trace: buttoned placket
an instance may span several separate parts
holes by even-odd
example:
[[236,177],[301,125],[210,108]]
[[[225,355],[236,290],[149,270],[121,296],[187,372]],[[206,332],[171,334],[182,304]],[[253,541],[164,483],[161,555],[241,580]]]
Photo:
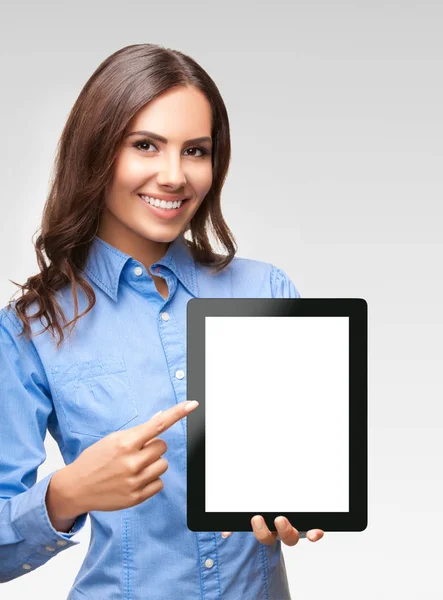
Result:
[[[176,379],[181,380],[185,379],[185,373],[183,369],[176,369],[174,375]],[[167,323],[171,318],[170,314],[166,311],[161,311],[160,316],[162,322]],[[143,268],[140,266],[136,266],[134,269],[134,274],[140,277],[144,272]],[[161,273],[161,267],[154,264],[153,269],[155,273]],[[166,349],[168,340],[163,338],[161,328],[160,331],[160,336]],[[177,392],[177,397],[179,398],[181,390],[180,388]],[[183,355],[183,362],[185,362],[185,358]],[[178,399],[178,403],[182,400]]]
[[[206,593],[208,593],[214,598],[219,598],[220,582],[220,577],[216,560],[217,554],[215,538],[213,532],[195,532],[197,539],[199,552],[202,559],[202,576]],[[172,362],[174,354],[171,349],[177,344],[176,333],[172,323],[173,316],[167,311],[161,310],[159,317],[159,333],[166,355]],[[186,399],[186,389],[185,372],[183,368],[176,368],[172,378],[172,382],[176,395],[177,404]],[[135,275],[140,276],[145,272],[142,267],[138,266],[134,268]],[[184,419],[181,420],[184,434],[184,445],[186,450],[186,424]],[[153,264],[153,271],[157,274],[161,272],[161,267]],[[183,455],[183,468],[186,468],[186,451]],[[183,365],[186,363],[186,355],[179,352],[182,356]]]

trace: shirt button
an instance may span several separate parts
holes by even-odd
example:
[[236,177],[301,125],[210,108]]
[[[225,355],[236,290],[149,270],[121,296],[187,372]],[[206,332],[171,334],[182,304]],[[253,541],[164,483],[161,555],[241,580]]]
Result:
[[168,321],[170,318],[169,314],[167,312],[163,312],[161,316],[164,321]]
[[184,371],[180,370],[177,370],[175,374],[176,378],[179,379],[183,379],[184,377]]
[[55,551],[55,548],[50,546],[45,546],[45,548],[47,551],[51,551],[51,552]]
[[57,545],[61,546],[65,546],[67,545],[67,541],[63,540],[59,540],[55,543],[57,543]]
[[143,269],[139,266],[138,266],[134,268],[134,271],[135,275],[139,276],[143,273]]
[[207,568],[211,568],[213,565],[214,564],[212,558],[211,560],[210,558],[205,561],[205,565]]
[[22,567],[23,569],[28,570],[32,568],[30,564],[29,564],[26,563],[22,565]]

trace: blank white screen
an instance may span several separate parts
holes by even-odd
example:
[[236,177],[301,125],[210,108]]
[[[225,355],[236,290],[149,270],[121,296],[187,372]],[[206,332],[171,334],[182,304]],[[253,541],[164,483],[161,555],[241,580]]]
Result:
[[205,490],[206,512],[349,512],[349,317],[205,317],[205,378],[206,486]]

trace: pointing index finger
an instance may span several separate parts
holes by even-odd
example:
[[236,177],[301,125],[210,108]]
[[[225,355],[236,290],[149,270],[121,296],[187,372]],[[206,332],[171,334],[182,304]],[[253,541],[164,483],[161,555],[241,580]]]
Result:
[[185,401],[155,415],[149,420],[133,428],[135,436],[134,438],[135,444],[141,448],[148,442],[159,434],[167,429],[194,410],[200,404],[196,401]]

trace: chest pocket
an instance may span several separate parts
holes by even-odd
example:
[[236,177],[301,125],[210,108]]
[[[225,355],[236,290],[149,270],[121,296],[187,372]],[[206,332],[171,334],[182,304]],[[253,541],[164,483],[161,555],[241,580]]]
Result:
[[51,369],[56,397],[72,433],[83,434],[98,437],[102,437],[123,427],[138,416],[138,411],[126,368],[122,358],[117,356],[106,356],[91,360],[63,365],[56,365]]

